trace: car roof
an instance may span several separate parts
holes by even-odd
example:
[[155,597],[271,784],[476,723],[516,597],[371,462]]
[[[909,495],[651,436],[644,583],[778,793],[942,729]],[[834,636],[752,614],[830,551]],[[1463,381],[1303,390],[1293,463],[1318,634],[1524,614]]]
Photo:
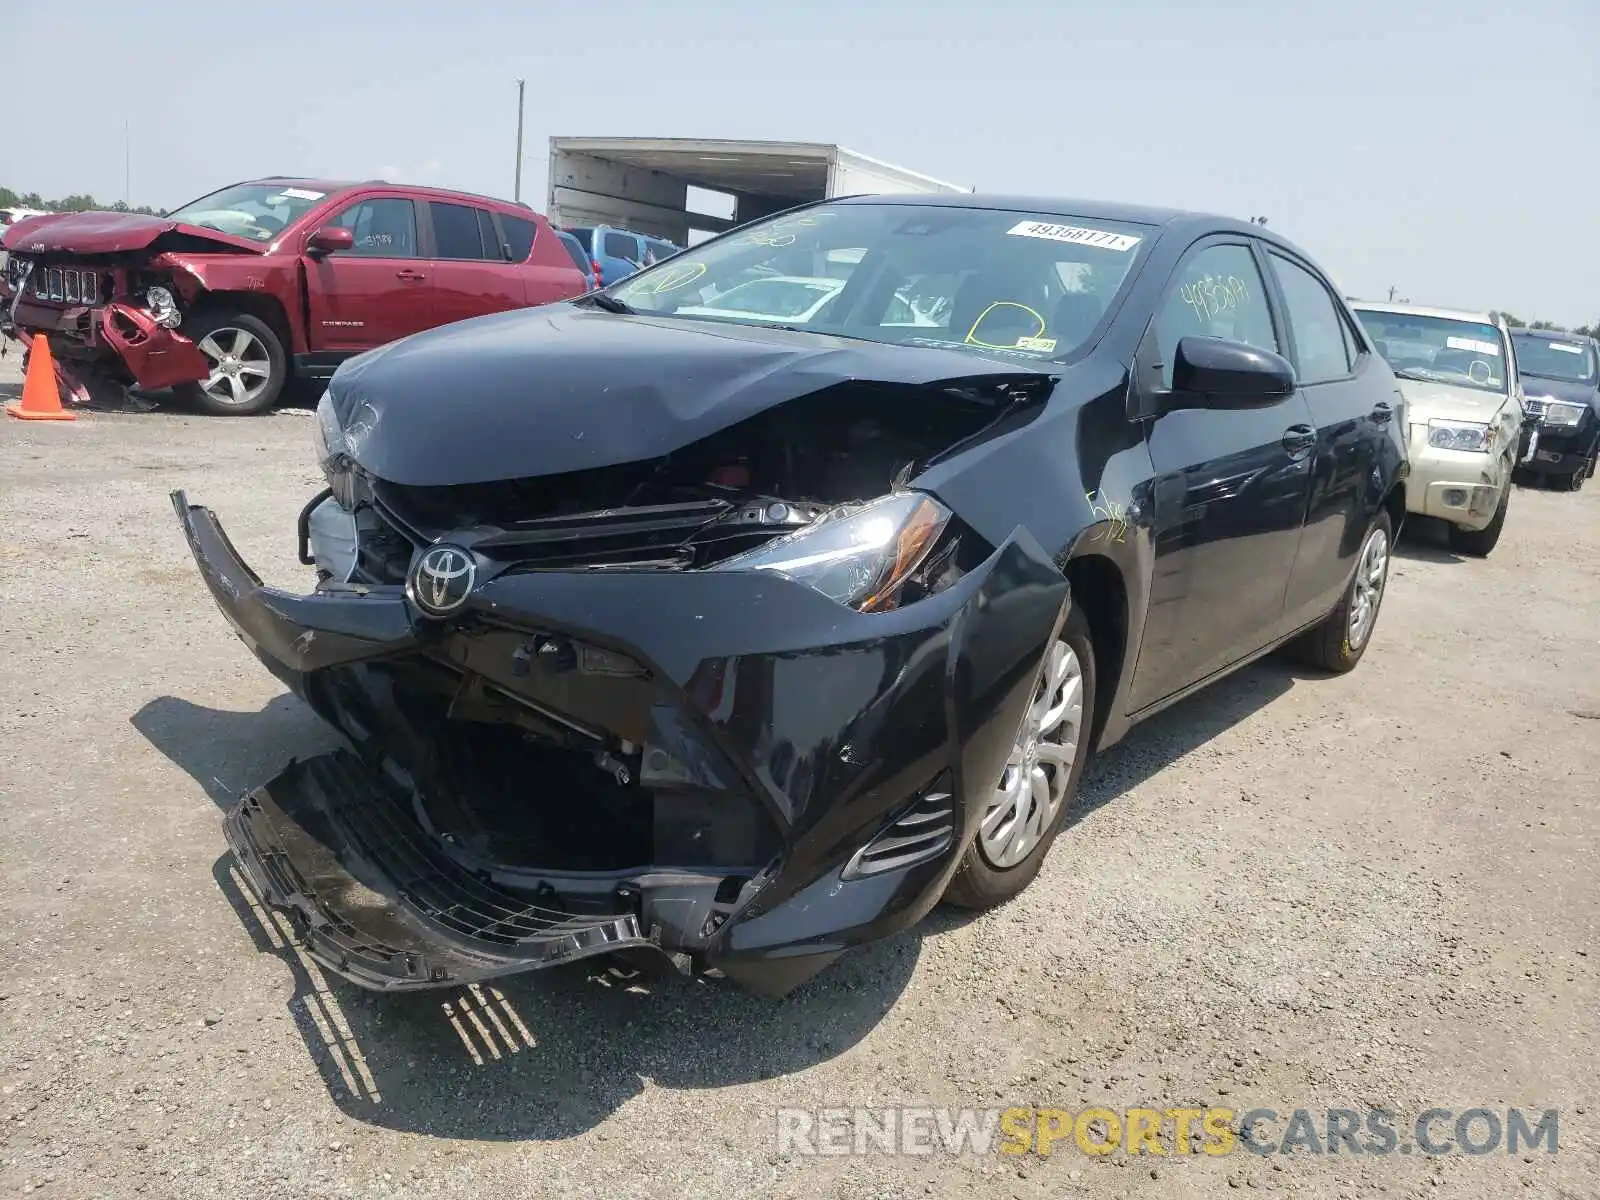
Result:
[[503,208],[525,210],[531,217],[538,214],[526,203],[508,200],[477,193],[376,179],[342,181],[289,176],[268,176],[242,182],[302,187],[330,193],[365,187],[388,187],[428,196],[481,204],[492,204]]
[[1007,194],[959,193],[892,193],[838,197],[836,202],[856,204],[903,204],[1013,211],[1076,220],[1117,222],[1155,227],[1176,238],[1197,237],[1213,233],[1236,233],[1252,236],[1314,263],[1326,274],[1326,268],[1292,241],[1262,224],[1210,212],[1089,199]]
[[1519,337],[1526,336],[1542,338],[1549,340],[1577,343],[1592,342],[1600,344],[1600,340],[1585,334],[1559,330],[1535,329],[1524,327],[1516,327],[1511,330],[1512,335]]
[[1383,312],[1405,315],[1413,315],[1467,321],[1492,325],[1496,324],[1496,319],[1491,313],[1483,311],[1454,309],[1404,303],[1358,301],[1350,301],[1352,309],[1359,311]]

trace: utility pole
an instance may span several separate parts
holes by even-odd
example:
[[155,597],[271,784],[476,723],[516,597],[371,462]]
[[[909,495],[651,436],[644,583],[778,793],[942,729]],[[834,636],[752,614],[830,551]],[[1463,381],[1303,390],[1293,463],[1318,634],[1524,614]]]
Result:
[[1388,294],[1388,302],[1394,302],[1396,291],[1397,289],[1391,285]]
[[126,206],[131,203],[129,182],[131,177],[131,146],[129,138],[129,128],[128,123],[125,119],[124,131],[125,153],[125,170],[123,202]]
[[519,78],[517,82],[518,104],[516,146],[516,161],[514,195],[514,199],[520,202],[523,159],[523,137],[525,81]]

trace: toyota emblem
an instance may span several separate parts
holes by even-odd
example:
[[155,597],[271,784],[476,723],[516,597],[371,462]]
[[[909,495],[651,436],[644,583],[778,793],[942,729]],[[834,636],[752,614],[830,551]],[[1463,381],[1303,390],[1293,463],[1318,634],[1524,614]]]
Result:
[[476,568],[473,558],[467,551],[451,545],[439,545],[431,548],[419,559],[406,589],[410,598],[425,614],[438,617],[448,616],[464,606],[475,584]]

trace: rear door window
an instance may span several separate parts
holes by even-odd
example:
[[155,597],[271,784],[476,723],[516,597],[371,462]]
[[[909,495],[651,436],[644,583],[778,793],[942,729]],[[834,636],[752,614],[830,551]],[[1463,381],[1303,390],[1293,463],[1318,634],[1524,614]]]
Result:
[[603,236],[603,253],[608,257],[620,258],[635,262],[641,261],[641,252],[636,238],[628,234],[609,231]]
[[1343,327],[1342,318],[1328,290],[1316,276],[1297,263],[1273,251],[1269,251],[1269,257],[1283,293],[1298,360],[1299,383],[1310,385],[1349,376],[1351,365],[1348,349],[1349,334]]
[[529,258],[535,239],[536,225],[534,221],[501,213],[500,218],[501,227],[504,231],[510,253],[511,261],[521,263]]
[[355,242],[349,250],[339,252],[338,257],[417,258],[417,244],[415,206],[413,200],[393,197],[377,197],[360,201],[343,211],[330,224],[350,229]]
[[487,210],[479,209],[476,212],[478,221],[480,238],[485,252],[485,257],[504,261],[507,257],[507,250],[496,229],[494,215]]
[[[430,201],[429,206],[432,216],[436,256],[442,259],[483,259],[491,256],[489,251],[495,247],[484,247],[478,217],[479,209],[468,206]],[[497,252],[492,257],[501,257]]]

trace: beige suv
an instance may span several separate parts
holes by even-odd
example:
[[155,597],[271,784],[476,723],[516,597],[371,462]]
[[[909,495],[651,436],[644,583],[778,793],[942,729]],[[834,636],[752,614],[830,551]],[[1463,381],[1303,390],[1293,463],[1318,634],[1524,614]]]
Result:
[[1410,305],[1355,302],[1351,307],[1398,379],[1406,404],[1411,469],[1406,491],[1408,511],[1448,522],[1451,548],[1465,555],[1486,556],[1499,540],[1509,504],[1523,418],[1523,392],[1507,329],[1501,319],[1490,314]]

